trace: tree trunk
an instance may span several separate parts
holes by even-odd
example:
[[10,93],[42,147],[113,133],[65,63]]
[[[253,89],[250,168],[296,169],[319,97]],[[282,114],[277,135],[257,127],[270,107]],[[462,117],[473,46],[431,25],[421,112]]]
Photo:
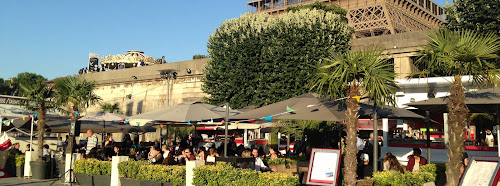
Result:
[[467,123],[467,116],[469,111],[465,103],[465,95],[461,81],[461,76],[455,76],[454,81],[450,89],[450,93],[448,105],[448,119],[449,125],[448,129],[449,139],[449,144],[447,144],[448,152],[448,161],[446,171],[447,181],[446,185],[455,186],[459,184],[459,179],[461,175],[460,169],[462,165],[462,155],[464,151],[464,129]]
[[352,186],[356,185],[356,179],[357,175],[356,171],[358,162],[357,161],[357,157],[358,149],[356,145],[357,141],[357,130],[358,116],[359,116],[358,112],[360,108],[357,99],[353,96],[359,96],[359,92],[354,82],[351,86],[349,91],[347,95],[348,99],[347,100],[346,121],[346,129],[347,133],[346,140],[346,151],[344,159],[344,175],[345,185]]
[[[39,106],[38,113],[37,129],[38,131],[38,145],[37,147],[38,159],[39,161],[43,154],[43,150],[44,134],[45,128],[46,114],[46,110],[45,106]],[[33,117],[32,119],[34,119]],[[31,148],[33,148],[32,146]]]
[[[66,150],[66,154],[70,153],[71,155],[73,151],[73,149],[74,135],[69,135],[68,138],[68,144]],[[77,120],[77,116],[74,111],[77,111],[78,109],[78,107],[77,106],[73,106],[73,111],[71,113],[71,122],[75,122],[76,124]]]

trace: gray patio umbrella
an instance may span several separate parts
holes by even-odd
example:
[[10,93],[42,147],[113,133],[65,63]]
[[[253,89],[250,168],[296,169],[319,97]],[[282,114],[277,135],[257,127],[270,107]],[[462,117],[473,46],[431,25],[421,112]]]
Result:
[[[261,119],[272,116],[272,119],[285,119],[308,120],[333,121],[341,121],[345,119],[346,105],[343,100],[333,100],[322,97],[318,94],[308,93],[259,108],[231,117],[231,119]],[[383,108],[377,106],[377,115],[382,117],[399,118],[404,118],[425,119],[425,117],[404,109],[387,106]],[[371,117],[374,108],[373,104],[365,103],[360,103],[360,108],[359,113],[360,117]]]
[[106,132],[106,122],[119,122],[124,120],[128,117],[126,116],[117,114],[106,111],[105,112],[91,113],[86,115],[86,116],[79,119],[81,121],[91,121],[98,122],[102,121],[103,123],[103,129],[102,131],[103,135],[101,135],[102,139],[102,145],[104,148],[104,135]]
[[[158,122],[188,122],[205,120],[210,119],[220,119],[226,117],[226,109],[222,107],[206,104],[199,102],[185,102],[180,104],[173,106],[149,112],[130,117],[129,116],[129,120],[148,120]],[[241,113],[236,110],[230,110],[229,113],[230,116],[235,115]]]
[[[500,88],[491,88],[487,89],[483,89],[478,91],[472,92],[465,92],[465,102],[471,113],[491,113],[497,112],[498,106],[500,103]],[[432,112],[447,112],[447,106],[449,99],[449,95],[444,97],[434,98],[422,101],[415,102],[406,104],[406,105],[420,109],[425,110]]]

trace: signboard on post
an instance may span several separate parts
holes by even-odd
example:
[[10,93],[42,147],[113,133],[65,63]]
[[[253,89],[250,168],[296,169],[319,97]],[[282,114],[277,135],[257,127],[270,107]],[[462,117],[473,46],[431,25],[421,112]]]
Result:
[[339,173],[340,165],[341,154],[341,150],[337,149],[313,148],[311,154],[311,158],[309,162],[309,166],[307,175],[306,184],[311,185],[336,185]]
[[500,179],[500,175],[499,171],[500,165],[500,157],[486,156],[472,156],[469,161],[469,164],[463,175],[459,185],[462,186],[472,185],[481,186],[496,186]]
[[99,67],[98,61],[99,55],[95,53],[89,53],[89,60],[88,71],[90,72],[97,71],[98,65]]

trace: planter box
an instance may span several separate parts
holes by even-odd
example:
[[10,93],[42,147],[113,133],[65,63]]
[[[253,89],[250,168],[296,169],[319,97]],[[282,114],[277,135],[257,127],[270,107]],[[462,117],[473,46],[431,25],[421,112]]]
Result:
[[62,177],[65,172],[66,172],[65,169],[65,164],[63,163],[59,163],[57,164],[58,168],[57,166],[58,170],[58,177]]
[[76,173],[76,177],[77,183],[81,186],[93,186],[93,177],[90,175]]
[[146,180],[140,180],[140,186],[162,186],[162,183],[161,182]]
[[364,179],[362,180],[358,180],[357,183],[358,186],[373,186],[375,181],[376,180],[368,179]]
[[292,168],[292,164],[290,164],[291,168],[286,168],[285,164],[277,164],[275,165],[269,165],[270,168],[275,169],[276,169],[277,172],[284,173],[292,173],[297,171],[297,167],[296,166]]
[[24,176],[24,166],[18,166],[20,167],[16,167],[16,173],[17,177],[23,178]]
[[120,177],[121,186],[136,186],[140,185],[140,180],[128,178],[122,177]]
[[49,173],[48,169],[49,167],[49,163],[45,162],[30,161],[32,162],[30,162],[32,173],[32,178],[35,179],[44,179],[48,178],[47,173]]
[[162,186],[174,186],[174,184],[172,183],[166,182],[162,182]]
[[93,177],[93,184],[96,186],[106,186],[110,185],[111,180],[111,176],[103,175],[92,175]]

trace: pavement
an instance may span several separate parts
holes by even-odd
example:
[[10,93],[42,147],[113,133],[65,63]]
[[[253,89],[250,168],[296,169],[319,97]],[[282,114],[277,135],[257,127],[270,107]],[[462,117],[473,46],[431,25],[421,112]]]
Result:
[[[10,178],[0,178],[0,186],[50,186],[50,185],[54,186],[58,186],[69,185],[64,183],[60,180],[56,179],[58,178],[52,179],[39,180],[33,179],[25,179],[16,177],[12,177]],[[55,183],[53,184],[52,184],[53,182]]]

